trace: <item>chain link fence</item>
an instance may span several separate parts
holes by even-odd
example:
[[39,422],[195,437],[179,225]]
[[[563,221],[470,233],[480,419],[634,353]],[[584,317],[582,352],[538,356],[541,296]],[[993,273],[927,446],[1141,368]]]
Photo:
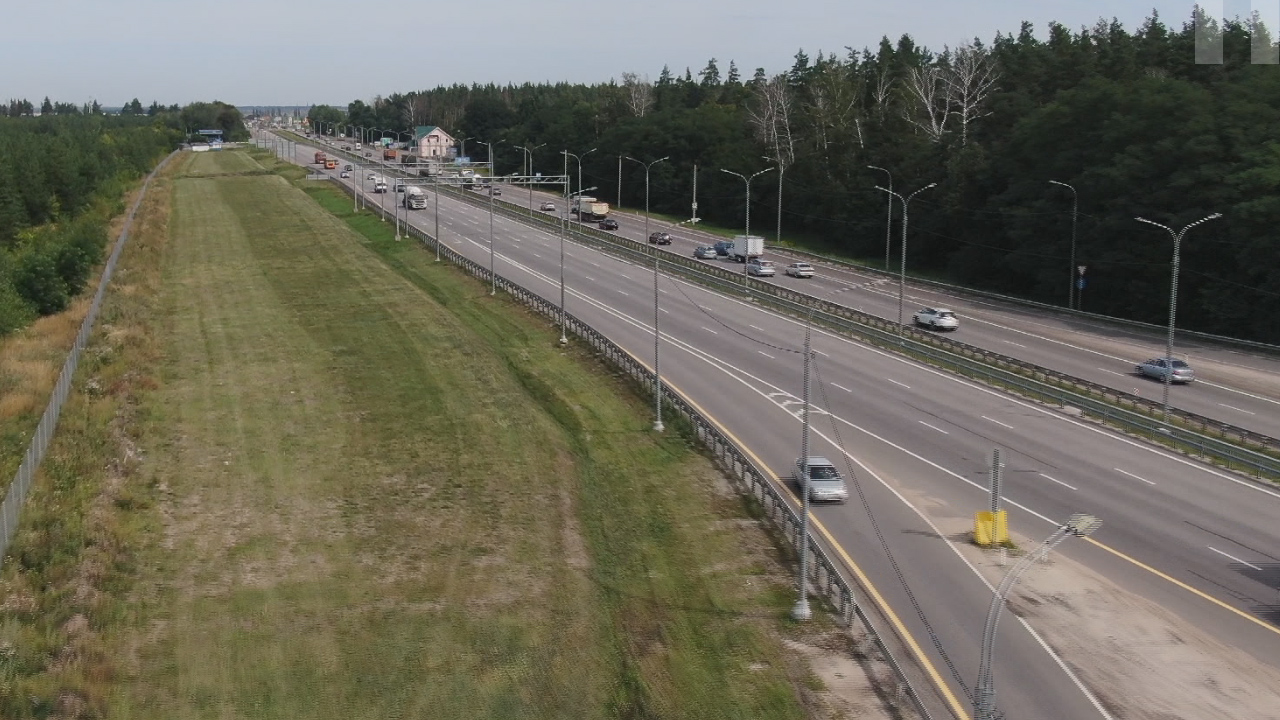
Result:
[[171,153],[160,162],[148,176],[127,215],[119,236],[105,265],[93,300],[76,336],[73,346],[64,362],[49,402],[44,411],[22,462],[0,506],[0,568],[3,563],[18,526],[23,505],[56,429],[61,410],[69,394],[80,358],[89,340],[106,292],[122,251],[128,239],[135,216],[150,184],[157,174],[177,153]]

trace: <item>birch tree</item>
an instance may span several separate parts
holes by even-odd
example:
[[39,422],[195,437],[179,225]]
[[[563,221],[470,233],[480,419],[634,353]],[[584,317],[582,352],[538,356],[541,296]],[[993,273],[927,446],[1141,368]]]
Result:
[[626,72],[622,74],[623,86],[627,93],[627,104],[632,113],[637,117],[644,117],[654,104],[654,97],[653,86],[649,81],[647,75],[642,79],[635,73]]
[[950,67],[943,75],[950,113],[956,116],[960,124],[962,146],[966,144],[969,125],[976,119],[990,115],[992,111],[984,109],[984,102],[995,88],[995,84],[999,78],[998,70],[989,50],[976,42],[963,44],[952,53]]
[[948,77],[949,69],[945,64],[938,62],[930,62],[909,69],[906,75],[906,91],[910,100],[908,106],[903,109],[904,118],[922,131],[934,142],[941,142],[946,132],[946,125],[952,111],[952,101],[948,89]]

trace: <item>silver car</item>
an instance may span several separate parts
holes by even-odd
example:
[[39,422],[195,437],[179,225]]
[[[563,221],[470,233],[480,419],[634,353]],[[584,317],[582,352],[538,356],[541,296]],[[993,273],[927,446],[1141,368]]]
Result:
[[798,278],[810,278],[814,276],[814,271],[812,266],[806,262],[796,262],[788,265],[785,270],[786,275]]
[[[849,493],[844,479],[837,468],[827,458],[819,456],[810,456],[808,460],[809,478],[809,498],[811,502],[834,502],[843,503],[848,499]],[[797,485],[797,489],[803,491],[804,483],[804,466],[803,459],[796,459],[793,478]]]
[[776,275],[776,265],[773,261],[757,259],[750,262],[746,265],[746,270],[749,275],[765,277],[771,277]]
[[1172,367],[1172,373],[1169,379],[1170,383],[1189,383],[1194,381],[1194,370],[1184,361],[1179,359],[1153,358],[1135,366],[1136,372],[1141,375],[1155,378],[1163,381],[1169,372],[1169,368]]
[[717,259],[717,253],[714,246],[700,246],[694,250],[693,254],[695,258],[702,259]]
[[932,308],[926,307],[916,312],[912,318],[915,325],[928,327],[935,330],[954,330],[958,328],[959,321],[954,312],[944,308]]

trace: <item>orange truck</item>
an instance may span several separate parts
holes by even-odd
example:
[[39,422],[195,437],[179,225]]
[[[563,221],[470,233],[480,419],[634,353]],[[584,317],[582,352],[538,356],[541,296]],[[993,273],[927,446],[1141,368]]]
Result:
[[396,159],[397,155],[396,149],[388,148],[384,150],[383,155],[383,159],[388,161]]
[[337,160],[332,158],[325,160],[324,167],[327,169],[337,169]]
[[324,164],[326,160],[326,153],[321,151],[316,151],[314,158],[314,162],[317,164]]

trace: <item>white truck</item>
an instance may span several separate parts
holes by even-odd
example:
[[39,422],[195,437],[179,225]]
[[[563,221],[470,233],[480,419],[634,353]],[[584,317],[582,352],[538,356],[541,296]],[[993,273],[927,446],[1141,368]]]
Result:
[[744,262],[762,256],[764,247],[764,237],[740,235],[733,238],[728,254],[735,262]]
[[383,193],[387,192],[387,183],[385,178],[378,176],[373,179],[373,193]]
[[422,188],[415,186],[408,186],[404,194],[403,203],[407,209],[424,209],[426,206],[426,195]]
[[607,218],[609,211],[609,206],[607,202],[602,202],[593,197],[583,196],[574,198],[569,211],[578,216],[581,222],[598,222]]

